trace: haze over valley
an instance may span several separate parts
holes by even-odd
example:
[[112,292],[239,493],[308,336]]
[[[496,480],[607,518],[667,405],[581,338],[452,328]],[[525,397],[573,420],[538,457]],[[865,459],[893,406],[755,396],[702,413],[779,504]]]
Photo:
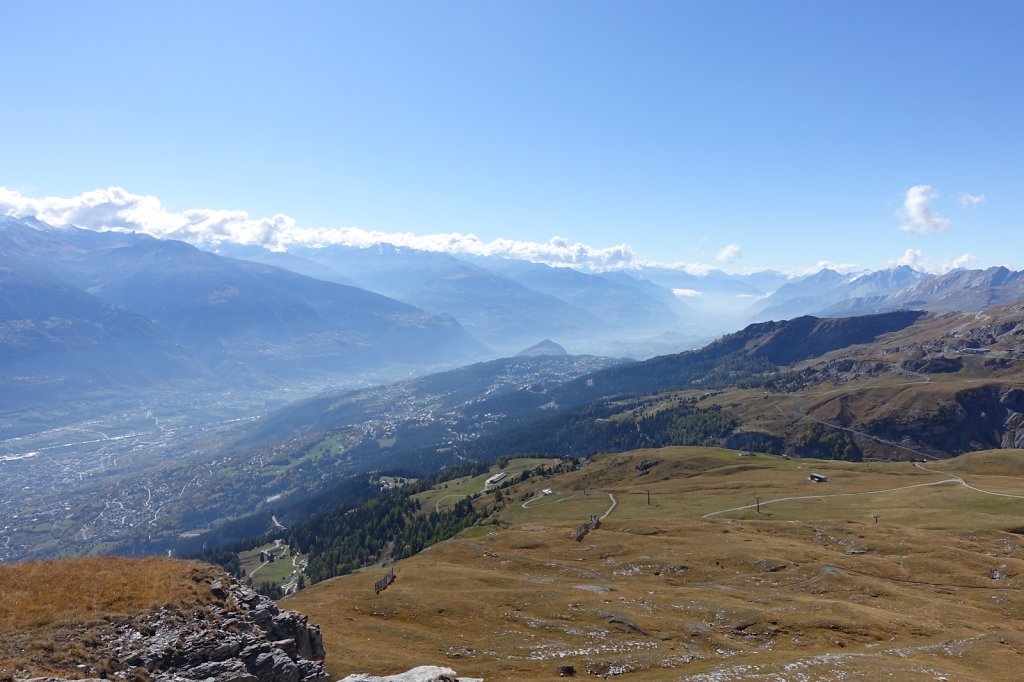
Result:
[[83,679],[140,682],[374,682],[620,677],[638,680],[1011,680],[1024,661],[1024,261],[1021,250],[1024,94],[1023,5],[906,2],[897,4],[648,2],[440,2],[155,3],[6,3],[0,179],[0,682]]

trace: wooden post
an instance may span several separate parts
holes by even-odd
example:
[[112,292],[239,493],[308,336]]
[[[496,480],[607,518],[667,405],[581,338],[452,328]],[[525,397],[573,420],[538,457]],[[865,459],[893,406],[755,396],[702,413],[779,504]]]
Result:
[[760,502],[761,500],[760,496],[756,496],[756,501],[757,513],[760,514]]

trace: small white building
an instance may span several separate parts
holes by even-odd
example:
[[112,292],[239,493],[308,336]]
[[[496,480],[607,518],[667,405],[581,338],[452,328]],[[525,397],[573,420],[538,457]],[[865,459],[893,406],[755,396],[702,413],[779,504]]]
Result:
[[486,481],[486,485],[489,486],[494,485],[507,477],[507,473],[503,471],[489,477]]

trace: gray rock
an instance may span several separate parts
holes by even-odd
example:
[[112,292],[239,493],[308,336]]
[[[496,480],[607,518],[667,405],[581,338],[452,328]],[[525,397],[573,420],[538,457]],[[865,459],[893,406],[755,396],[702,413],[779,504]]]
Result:
[[320,661],[303,660],[299,659],[296,663],[299,679],[305,682],[329,682],[330,678],[323,665]]
[[196,680],[204,680],[212,678],[216,682],[257,682],[258,678],[248,671],[244,663],[238,660],[227,660],[201,664],[186,671],[179,671],[178,674]]
[[221,581],[218,580],[211,583],[210,588],[211,592],[216,598],[221,599],[226,599],[227,593]]
[[[272,601],[226,576],[209,584],[215,603],[197,612],[185,612],[167,608],[138,616],[117,626],[118,635],[105,646],[110,649],[104,653],[131,668],[142,667],[149,671],[152,682],[329,682],[323,661],[326,654],[320,629],[300,614],[282,610]],[[59,682],[48,678],[37,678],[31,682]],[[126,679],[125,674],[117,673],[115,679]]]
[[229,634],[208,650],[207,655],[210,661],[222,661],[237,656],[241,649],[241,638],[236,635]]
[[181,682],[187,680],[203,680],[209,682],[325,682],[327,676],[322,661],[325,655],[319,628],[312,625],[300,614],[280,610],[274,602],[226,576],[211,584],[211,592],[219,602],[205,613],[179,614],[172,611],[161,611],[148,618],[145,628],[126,627],[116,654],[119,659],[150,670],[152,682]]
[[294,662],[285,652],[277,650],[259,655],[251,666],[246,666],[260,682],[299,682],[298,668]]

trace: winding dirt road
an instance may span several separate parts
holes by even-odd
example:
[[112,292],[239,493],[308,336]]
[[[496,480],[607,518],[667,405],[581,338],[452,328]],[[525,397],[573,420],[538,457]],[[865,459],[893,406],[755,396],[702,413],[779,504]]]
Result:
[[[577,497],[582,493],[573,493],[562,497],[547,501],[543,504],[537,505],[531,505],[531,503],[540,500],[545,500],[546,496],[536,496],[522,503],[522,509],[528,509],[560,503],[572,498]],[[594,491],[596,494],[602,492],[608,496],[611,503],[609,507],[599,518],[603,520],[611,514],[617,505],[617,501],[612,493],[603,491]]]

